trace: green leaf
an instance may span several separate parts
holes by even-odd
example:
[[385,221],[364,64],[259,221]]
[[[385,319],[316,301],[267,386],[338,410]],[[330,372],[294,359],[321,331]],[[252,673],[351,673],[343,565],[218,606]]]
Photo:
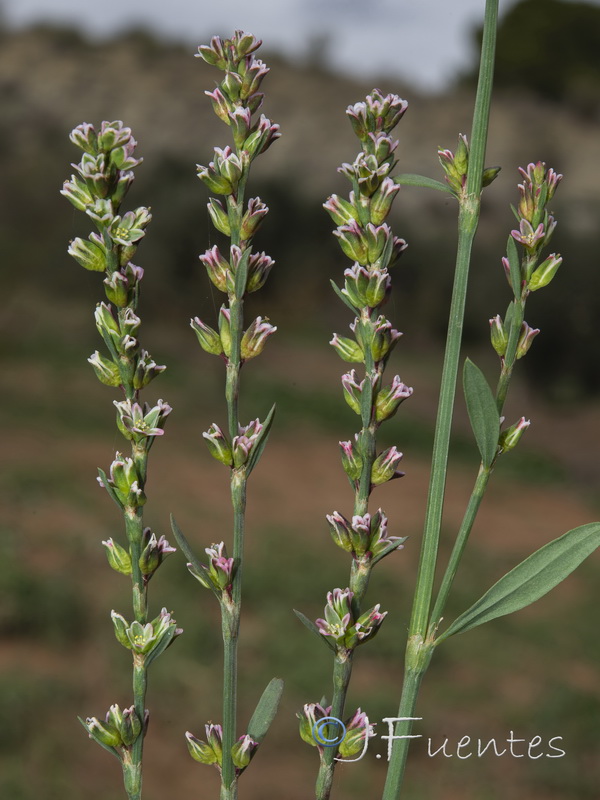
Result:
[[342,291],[333,280],[330,280],[331,285],[337,295],[352,312],[355,316],[357,310],[352,304],[349,299]]
[[372,559],[371,564],[373,566],[377,563],[383,558],[390,553],[396,549],[401,547],[408,537],[401,537],[398,541],[394,541],[387,545],[377,556]]
[[516,243],[512,235],[509,235],[507,242],[507,256],[510,268],[510,277],[511,285],[515,298],[519,298],[521,295],[521,274],[520,263]]
[[276,410],[276,405],[274,404],[263,424],[263,429],[258,438],[250,454],[250,456],[246,464],[246,476],[248,477],[256,465],[266,445]]
[[481,456],[482,462],[486,468],[491,467],[496,455],[500,430],[500,420],[495,399],[489,386],[482,372],[470,359],[466,359],[463,374],[463,382],[465,398],[470,421]]
[[254,741],[261,743],[265,737],[272,722],[277,712],[284,685],[282,680],[278,678],[273,678],[264,691],[249,722],[247,732]]
[[202,565],[191,549],[187,540],[183,533],[177,524],[173,515],[171,513],[170,518],[172,531],[179,546],[186,558],[198,572],[202,572]]
[[412,174],[400,174],[393,179],[395,183],[403,185],[434,189],[449,194],[454,194],[448,184],[423,176]]
[[295,609],[294,608],[294,613],[306,628],[313,633],[323,642],[335,652],[336,649],[334,644],[329,641],[328,637],[323,636],[319,631],[316,625],[310,620],[301,612]]
[[251,248],[247,247],[243,252],[235,272],[234,287],[235,297],[240,298],[244,296],[246,290],[248,274],[248,264],[251,253]]
[[437,639],[436,644],[453,635],[461,633],[498,617],[513,613],[537,601],[563,580],[589,555],[600,545],[600,522],[594,522],[575,528],[541,548],[504,576],[493,586],[469,609],[465,612]]

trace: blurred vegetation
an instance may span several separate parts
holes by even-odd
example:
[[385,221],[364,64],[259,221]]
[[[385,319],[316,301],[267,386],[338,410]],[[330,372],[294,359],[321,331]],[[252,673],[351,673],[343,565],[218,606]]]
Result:
[[[563,104],[581,115],[597,122],[600,116],[600,6],[593,4],[568,0],[521,0],[502,17],[498,30],[495,83],[498,88],[535,94],[544,99]],[[481,28],[474,36],[478,51],[481,38]],[[474,69],[469,76],[471,82],[477,78]]]
[[[95,486],[95,466],[107,466],[120,439],[115,435],[111,391],[98,385],[84,360],[98,345],[91,312],[100,295],[97,275],[85,274],[66,254],[66,241],[88,228],[58,192],[77,153],[66,137],[75,123],[120,117],[133,127],[144,158],[130,203],[151,205],[155,216],[138,258],[146,271],[143,289],[144,342],[159,362],[168,363],[163,392],[176,411],[151,463],[149,523],[163,533],[171,510],[198,550],[227,534],[230,525],[226,483],[201,446],[200,432],[221,412],[221,365],[199,351],[186,323],[196,313],[211,320],[220,302],[198,264],[197,255],[214,242],[194,164],[209,161],[213,146],[226,144],[226,129],[214,120],[203,92],[215,79],[184,47],[163,44],[146,32],[131,32],[109,42],[90,42],[74,30],[37,27],[17,33],[3,29],[0,38],[0,232],[4,293],[0,306],[4,437],[0,500],[4,510],[0,543],[0,797],[12,800],[75,800],[116,800],[122,796],[117,768],[81,731],[75,715],[97,714],[129,697],[128,658],[115,643],[107,611],[128,609],[127,582],[107,568],[100,540],[120,534],[112,504]],[[259,244],[278,261],[265,290],[251,298],[249,313],[268,313],[281,332],[260,366],[246,375],[243,402],[249,418],[277,400],[278,420],[252,490],[241,680],[245,719],[262,686],[276,673],[287,679],[282,713],[243,785],[246,797],[265,797],[287,782],[286,800],[308,797],[315,770],[315,753],[298,742],[294,712],[330,687],[329,654],[292,618],[291,607],[318,616],[327,590],[346,580],[347,558],[330,543],[322,515],[349,500],[337,458],[337,440],[348,436],[355,422],[338,386],[340,364],[326,346],[332,328],[341,331],[350,320],[328,285],[343,267],[322,202],[330,192],[347,190],[335,167],[354,156],[355,144],[342,110],[372,87],[324,73],[322,66],[300,69],[267,54],[266,111],[285,132],[251,185],[271,208]],[[587,522],[598,499],[577,493],[598,485],[597,414],[588,430],[577,421],[600,386],[596,325],[600,315],[596,100],[582,91],[554,95],[533,82],[537,72],[522,62],[518,95],[504,65],[528,49],[507,37],[513,16],[543,5],[543,10],[530,42],[544,41],[539,25],[584,4],[525,0],[505,15],[500,42],[500,67],[488,162],[507,167],[487,193],[475,256],[466,330],[467,345],[492,369],[487,319],[505,307],[509,295],[500,264],[512,216],[518,165],[542,158],[566,174],[555,209],[559,222],[554,245],[566,261],[541,302],[532,297],[530,323],[542,329],[528,358],[528,378],[554,402],[547,441],[531,436],[499,470],[490,506],[497,514],[477,531],[447,617],[460,612],[515,562],[560,530],[562,505]],[[414,749],[406,793],[415,800],[490,800],[516,796],[534,800],[596,800],[598,778],[599,642],[589,631],[597,609],[597,567],[587,563],[571,581],[532,610],[482,629],[441,650],[424,685],[422,734],[442,737],[564,736],[568,758],[554,760],[428,759],[425,746]],[[390,427],[389,438],[406,452],[407,488],[387,496],[392,524],[411,536],[404,552],[376,575],[370,596],[391,612],[381,635],[359,658],[352,700],[378,721],[397,710],[399,672],[421,522],[415,506],[426,485],[425,459],[431,448],[437,350],[445,328],[454,249],[455,209],[445,198],[407,189],[398,198],[394,228],[410,242],[398,273],[390,315],[405,333],[401,375],[419,391]],[[179,553],[167,561],[151,587],[152,603],[168,605],[186,632],[150,675],[152,718],[148,746],[146,800],[171,796],[213,795],[209,774],[188,758],[181,732],[219,718],[220,656],[217,609],[186,573]],[[407,95],[412,105],[399,131],[401,170],[439,177],[435,147],[454,145],[459,130],[468,130],[473,92],[463,84],[443,97],[424,97],[384,79],[380,87]],[[449,496],[448,534],[474,470],[476,452],[460,413],[452,454],[458,477]],[[372,751],[363,763],[340,769],[340,798],[375,797],[386,766]],[[550,58],[571,52],[562,35],[544,43]],[[585,52],[594,27],[586,17],[576,50]],[[553,62],[543,72],[562,87],[563,66]],[[516,386],[519,399],[530,405],[528,390]]]

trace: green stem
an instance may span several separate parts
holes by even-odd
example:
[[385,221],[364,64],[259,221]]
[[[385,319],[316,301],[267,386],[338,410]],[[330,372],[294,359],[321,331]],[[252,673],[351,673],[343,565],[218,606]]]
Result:
[[[344,712],[344,707],[352,670],[353,653],[350,651],[343,654],[337,654],[334,662],[332,706],[330,716],[341,719]],[[331,792],[336,762],[335,758],[337,751],[337,746],[323,748],[322,756],[316,784],[316,800],[328,800]]]
[[[223,720],[221,800],[237,800],[237,778],[230,750],[236,742],[237,706],[238,641],[241,612],[242,576],[247,478],[245,468],[233,468],[231,475],[231,493],[233,513],[233,546],[234,572],[231,601],[222,603],[222,625],[224,648],[223,681]],[[231,350],[227,365],[225,392],[228,416],[228,429],[231,441],[239,434],[239,395],[240,373],[242,364],[241,353],[244,320],[243,309],[243,296],[239,297],[231,291],[228,295],[230,318]],[[247,175],[243,175],[238,186],[236,196],[228,201],[228,207],[232,245],[241,245],[240,232],[243,213],[244,192]]]
[[[476,481],[451,554],[430,619],[429,636],[433,637],[441,619],[458,567],[467,543],[492,472],[492,468],[487,468],[481,463]],[[499,414],[502,414],[516,359],[516,353],[520,331],[524,316],[525,298],[519,298],[514,305],[513,320],[508,341],[506,354],[502,360],[502,366],[496,393],[496,401]]]
[[[492,85],[498,8],[498,0],[486,0],[481,59],[465,193],[460,200],[458,245],[455,274],[432,459],[432,466],[422,546],[406,654],[406,672],[399,716],[413,716],[406,710],[414,710],[421,680],[431,658],[431,643],[426,640],[438,552],[446,479],[449,446],[463,325],[471,250],[478,223],[483,170],[487,136]],[[402,739],[392,749],[383,796],[383,800],[397,800],[400,794],[409,744],[409,740]]]
[[[403,689],[398,714],[398,721],[396,722],[392,740],[389,744],[389,752],[391,753],[390,764],[386,778],[383,797],[398,797],[402,783],[411,739],[410,739],[415,713],[415,708],[421,681],[424,673],[407,669],[404,676]],[[393,760],[394,768],[390,768]]]
[[487,486],[492,470],[480,464],[479,471],[448,563],[431,616],[431,622],[428,634],[429,639],[433,639],[442,616],[456,573]]

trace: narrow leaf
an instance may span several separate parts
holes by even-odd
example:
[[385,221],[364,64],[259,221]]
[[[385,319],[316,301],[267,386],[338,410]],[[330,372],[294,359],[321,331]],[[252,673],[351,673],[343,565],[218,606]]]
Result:
[[409,538],[407,537],[401,537],[398,541],[394,541],[387,545],[376,557],[372,559],[371,564],[373,566],[377,563],[383,558],[390,553],[396,549],[402,546],[404,542]]
[[244,295],[246,290],[248,273],[248,263],[251,252],[251,248],[247,247],[243,252],[235,272],[234,289],[236,298],[242,298]]
[[521,272],[519,258],[515,240],[510,234],[507,241],[507,256],[509,261],[511,285],[515,298],[521,297]]
[[278,678],[273,678],[264,691],[249,722],[247,732],[254,741],[261,743],[265,737],[271,724],[275,717],[283,690],[284,685],[282,680]]
[[294,608],[294,613],[306,628],[313,633],[322,641],[335,652],[335,648],[334,644],[330,642],[328,638],[322,635],[319,631],[316,625],[310,620],[301,612],[295,609]]
[[342,291],[333,280],[330,280],[331,285],[337,295],[352,312],[354,314],[356,314],[357,309],[353,306],[349,299]]
[[437,642],[456,634],[461,633],[491,620],[517,611],[540,599],[569,575],[589,555],[600,545],[600,521],[577,527],[545,545],[504,576],[493,586],[469,609],[465,612],[438,638]]
[[181,550],[189,563],[191,563],[198,572],[202,572],[203,566],[191,549],[187,540],[183,533],[177,524],[173,515],[170,515],[171,526],[174,536]]
[[270,431],[276,410],[276,406],[274,404],[263,424],[263,429],[252,450],[246,466],[246,474],[248,477],[256,465],[262,453],[267,442]]
[[400,174],[394,178],[395,183],[403,185],[434,189],[445,193],[454,194],[448,184],[423,176],[412,174]]
[[500,430],[500,421],[495,399],[482,371],[468,358],[465,363],[463,374],[463,382],[465,398],[470,421],[481,456],[482,462],[486,468],[490,468],[496,455]]

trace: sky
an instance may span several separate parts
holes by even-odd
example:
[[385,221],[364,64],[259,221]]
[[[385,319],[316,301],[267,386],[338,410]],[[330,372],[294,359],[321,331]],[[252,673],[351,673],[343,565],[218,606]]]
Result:
[[[470,31],[483,19],[484,0],[33,0],[0,0],[5,19],[10,25],[19,27],[40,20],[74,24],[98,38],[135,26],[142,25],[173,40],[188,42],[193,45],[204,43],[213,33],[228,37],[236,27],[248,31],[262,39],[266,50],[283,52],[291,58],[306,59],[310,51],[310,43],[326,43],[327,64],[335,69],[361,76],[366,80],[383,75],[403,77],[424,91],[440,90],[462,68],[472,63]],[[517,0],[500,0],[500,13],[509,9]]]

